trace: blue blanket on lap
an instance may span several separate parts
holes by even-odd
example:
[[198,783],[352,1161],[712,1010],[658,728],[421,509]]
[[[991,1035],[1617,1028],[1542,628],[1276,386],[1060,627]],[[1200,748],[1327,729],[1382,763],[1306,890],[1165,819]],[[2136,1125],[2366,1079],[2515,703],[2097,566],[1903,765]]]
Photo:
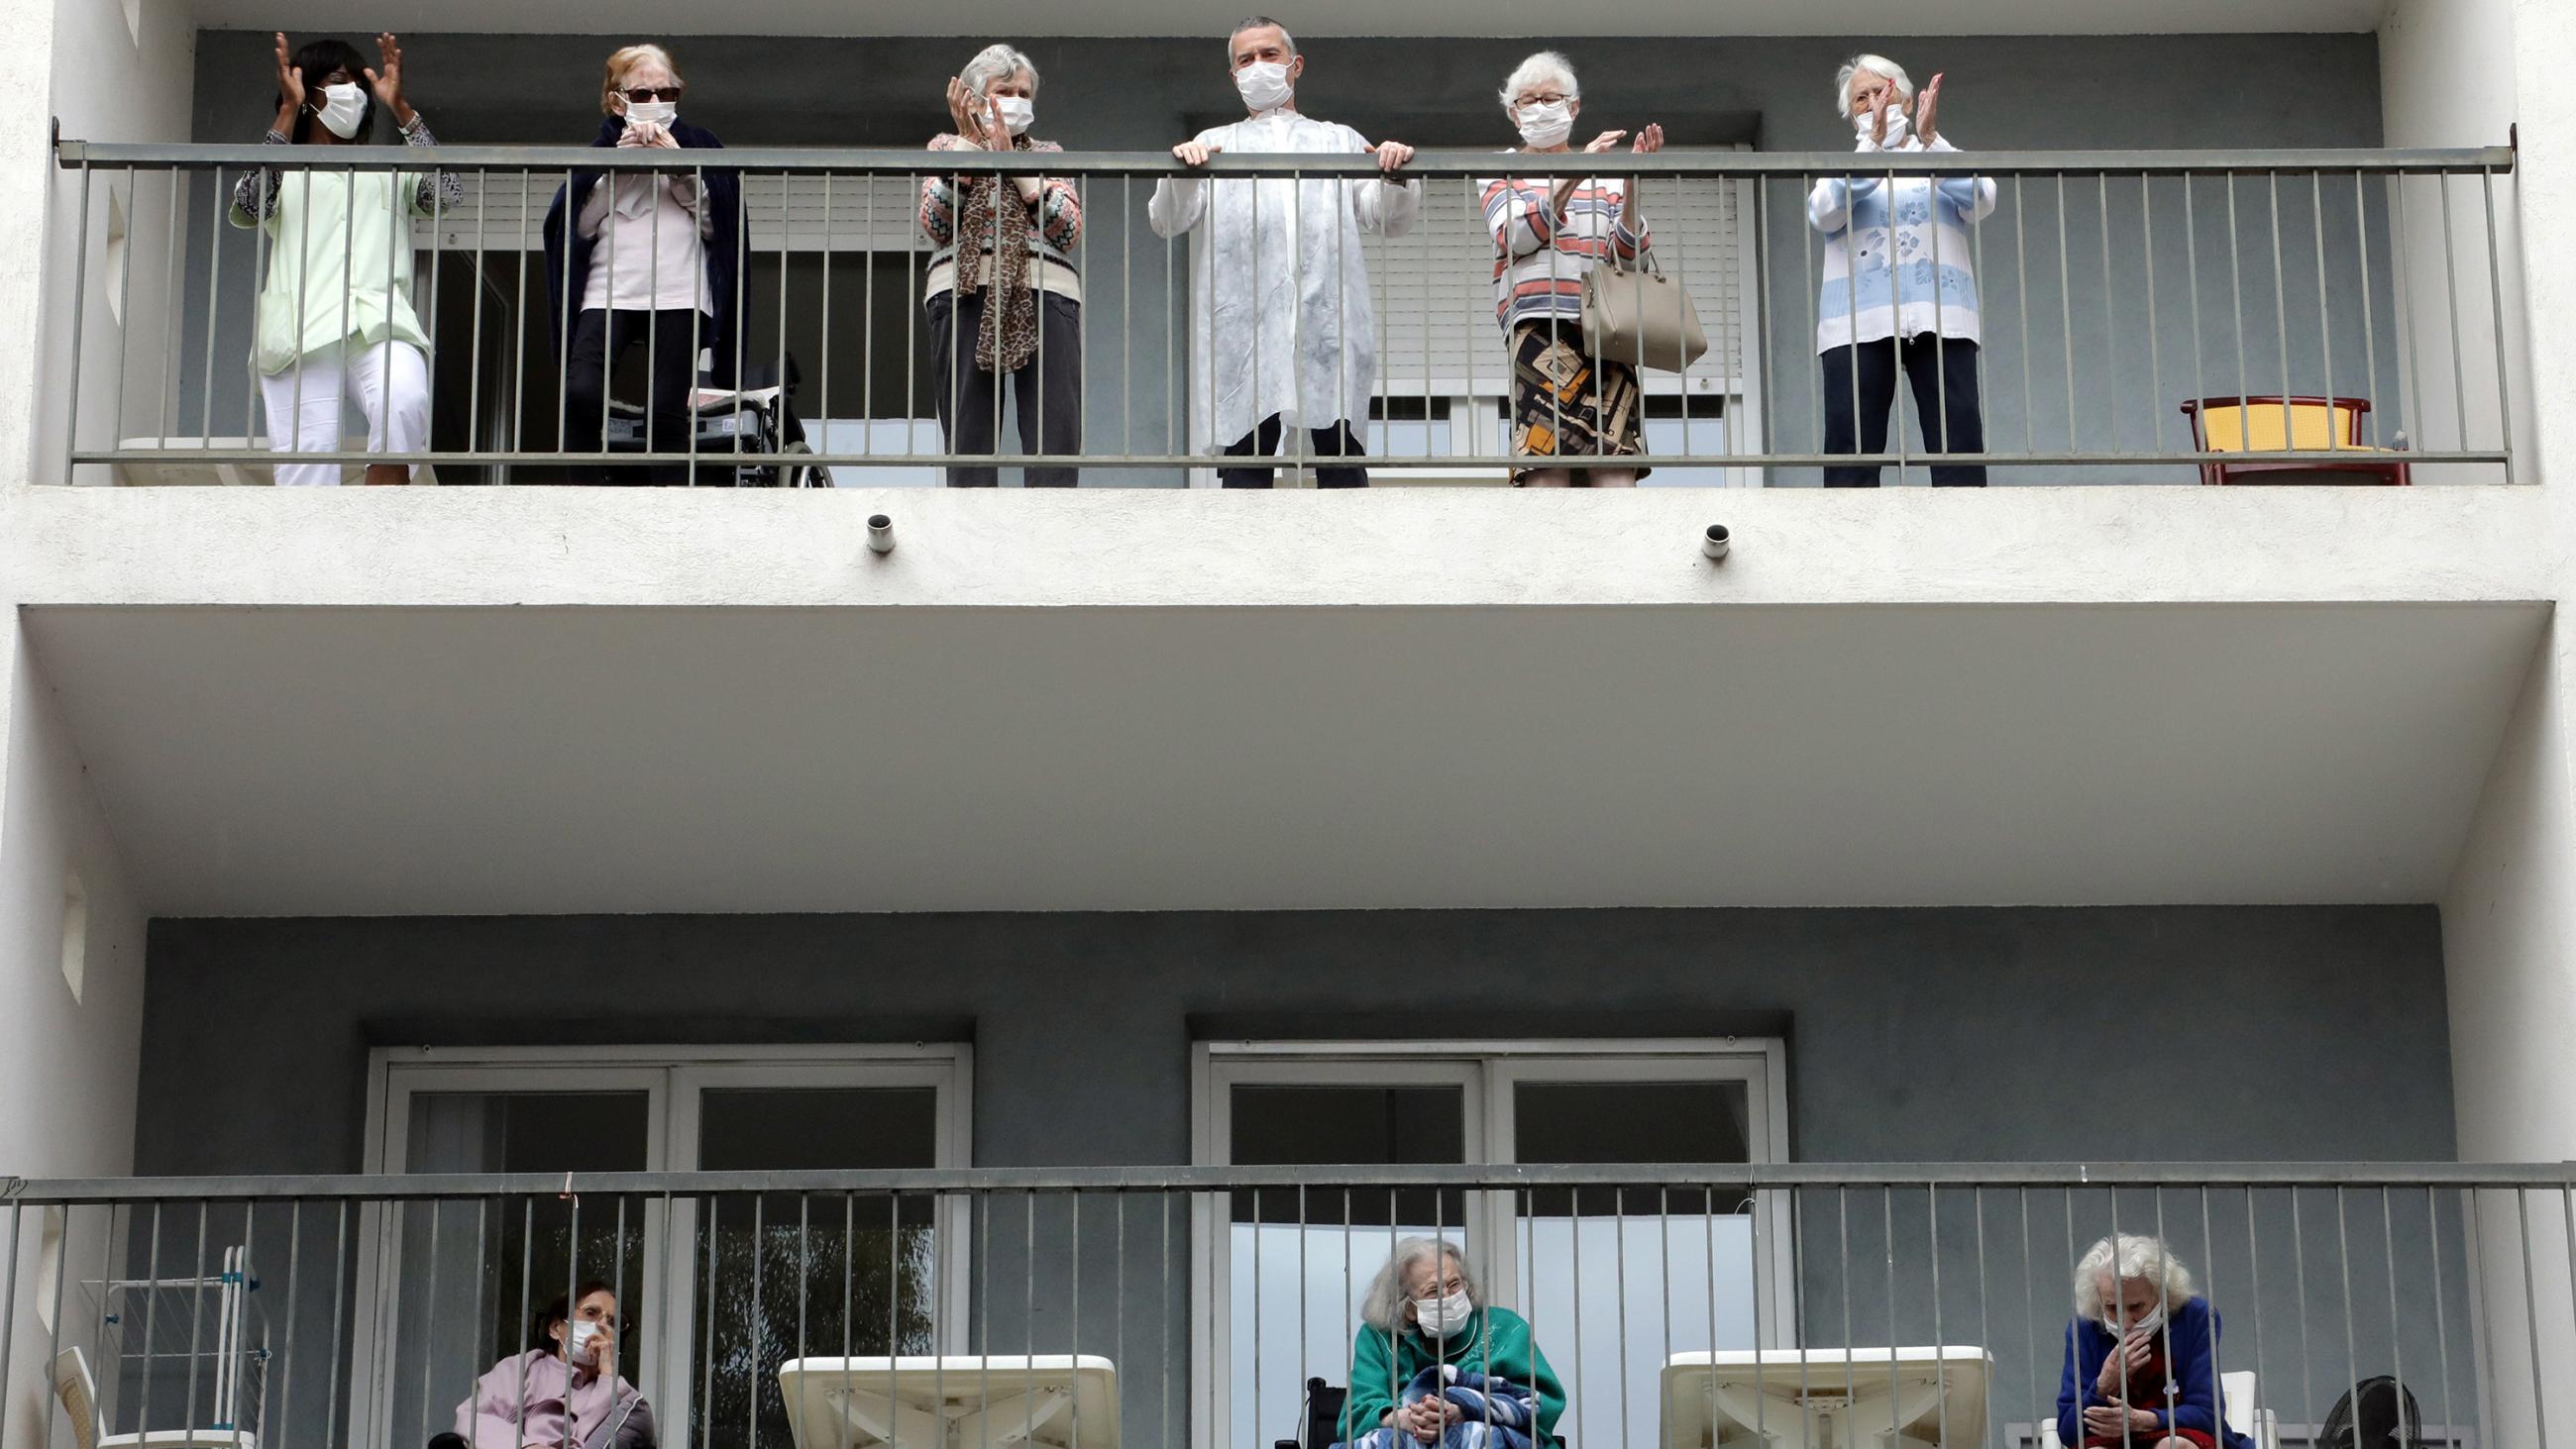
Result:
[[[1407,1386],[1399,1401],[1407,1405],[1436,1397],[1458,1407],[1462,1418],[1446,1427],[1436,1449],[1533,1449],[1531,1433],[1536,1407],[1534,1392],[1498,1376],[1488,1376],[1452,1364],[1423,1369]],[[1367,1432],[1339,1449],[1426,1449],[1414,1436],[1390,1425]]]

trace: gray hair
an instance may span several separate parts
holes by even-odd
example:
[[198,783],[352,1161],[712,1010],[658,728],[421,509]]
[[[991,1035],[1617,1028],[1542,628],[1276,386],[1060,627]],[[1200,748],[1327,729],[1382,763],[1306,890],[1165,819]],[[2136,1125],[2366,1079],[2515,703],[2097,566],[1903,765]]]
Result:
[[2097,1241],[2079,1260],[2073,1278],[2074,1303],[2078,1318],[2100,1320],[2104,1307],[2102,1288],[2106,1280],[2142,1279],[2159,1284],[2163,1303],[2168,1312],[2192,1299],[2196,1288],[2187,1268],[2158,1237],[2122,1234]]
[[972,95],[982,96],[993,82],[1006,79],[1022,71],[1028,72],[1032,93],[1038,89],[1039,77],[1037,69],[1024,53],[1006,44],[995,43],[980,51],[959,73],[960,81]]
[[1894,85],[1901,99],[1910,103],[1916,94],[1915,87],[1903,67],[1883,56],[1865,53],[1855,56],[1839,67],[1835,81],[1837,116],[1848,119],[1850,112],[1854,80],[1859,73],[1866,72],[1883,77]]
[[1456,1245],[1444,1239],[1418,1235],[1398,1241],[1386,1263],[1368,1283],[1359,1312],[1367,1325],[1392,1334],[1400,1329],[1409,1294],[1409,1280],[1412,1269],[1426,1259],[1445,1258],[1456,1262],[1469,1297],[1481,1304],[1481,1295],[1464,1255]]
[[1292,34],[1283,23],[1266,15],[1254,14],[1244,17],[1231,27],[1226,35],[1226,61],[1231,69],[1234,57],[1231,40],[1248,30],[1258,28],[1276,28],[1280,30],[1287,49],[1292,58],[1301,54]]
[[1524,88],[1548,80],[1558,81],[1568,98],[1580,98],[1580,86],[1570,62],[1561,53],[1551,50],[1536,53],[1523,60],[1506,79],[1499,97],[1506,113],[1516,119],[1515,98]]

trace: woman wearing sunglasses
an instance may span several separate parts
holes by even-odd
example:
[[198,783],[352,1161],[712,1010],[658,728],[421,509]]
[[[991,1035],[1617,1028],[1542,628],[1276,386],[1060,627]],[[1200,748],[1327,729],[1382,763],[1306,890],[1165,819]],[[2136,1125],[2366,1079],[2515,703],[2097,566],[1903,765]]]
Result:
[[[646,447],[651,452],[686,453],[692,436],[689,399],[703,351],[711,384],[731,385],[739,342],[734,310],[741,245],[739,180],[730,170],[704,168],[652,171],[576,172],[555,196],[544,226],[550,321],[565,360],[561,429],[565,452],[600,452],[610,378],[624,352],[641,343],[651,356]],[[714,133],[677,119],[685,85],[663,47],[642,43],[618,49],[606,60],[602,92],[603,121],[593,147],[643,150],[722,149]],[[637,482],[687,482],[687,465],[651,466]]]

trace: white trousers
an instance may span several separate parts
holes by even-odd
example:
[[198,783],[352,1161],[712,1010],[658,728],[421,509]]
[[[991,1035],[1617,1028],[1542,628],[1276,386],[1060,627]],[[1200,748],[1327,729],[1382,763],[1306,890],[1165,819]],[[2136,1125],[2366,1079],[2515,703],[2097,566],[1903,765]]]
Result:
[[[267,430],[275,453],[340,451],[344,402],[354,397],[367,423],[367,451],[401,453],[425,451],[428,443],[429,379],[425,354],[416,346],[400,341],[363,344],[350,340],[315,349],[278,374],[261,378]],[[277,486],[336,486],[341,482],[342,464],[335,462],[275,465]]]

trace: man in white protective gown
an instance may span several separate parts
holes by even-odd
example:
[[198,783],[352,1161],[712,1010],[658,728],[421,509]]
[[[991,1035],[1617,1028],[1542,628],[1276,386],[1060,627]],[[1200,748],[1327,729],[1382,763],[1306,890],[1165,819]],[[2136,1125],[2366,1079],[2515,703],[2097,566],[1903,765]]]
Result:
[[[1420,212],[1420,184],[1391,179],[1415,152],[1392,139],[1373,146],[1349,127],[1299,115],[1293,95],[1305,64],[1288,32],[1276,20],[1256,15],[1237,25],[1228,40],[1229,66],[1249,119],[1205,131],[1173,149],[1174,157],[1195,168],[1217,153],[1375,154],[1382,174],[1378,179],[1164,179],[1149,199],[1148,220],[1159,237],[1190,233],[1194,313],[1189,404],[1194,439],[1232,458],[1271,457],[1289,428],[1306,430],[1304,450],[1322,459],[1364,456],[1353,422],[1366,419],[1374,378],[1374,328],[1361,232],[1403,236]],[[1227,488],[1269,488],[1273,469],[1265,464],[1221,468],[1220,481]],[[1317,469],[1321,487],[1366,487],[1366,468],[1346,462]]]

